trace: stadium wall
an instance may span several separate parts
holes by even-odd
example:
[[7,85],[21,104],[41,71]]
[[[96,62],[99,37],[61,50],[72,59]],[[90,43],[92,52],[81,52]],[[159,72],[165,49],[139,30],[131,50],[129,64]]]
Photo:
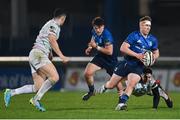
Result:
[[[22,86],[26,84],[33,84],[33,81],[32,81],[30,68],[28,62],[28,58],[26,57],[0,57],[0,88],[1,90],[5,88],[16,88]],[[69,63],[65,65],[63,65],[59,59],[60,58],[54,57],[53,61],[60,75],[60,81],[54,86],[53,90],[59,90],[63,88],[63,89],[68,90],[77,90],[82,91],[87,90],[87,86],[84,79],[83,74],[85,68],[87,63],[93,58],[91,57],[71,57]],[[161,82],[162,87],[166,89],[168,91],[180,91],[180,58],[165,57],[161,57],[156,63],[153,67],[153,71],[154,75],[155,78],[160,80]],[[101,70],[103,71],[98,71],[95,75],[95,87],[97,88],[101,86],[106,81],[108,81],[110,77],[106,72],[105,70]],[[119,58],[120,61],[123,58]]]

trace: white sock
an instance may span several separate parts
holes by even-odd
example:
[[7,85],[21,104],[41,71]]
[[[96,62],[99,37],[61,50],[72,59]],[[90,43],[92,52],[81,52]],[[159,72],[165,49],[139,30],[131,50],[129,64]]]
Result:
[[33,93],[37,91],[38,90],[36,90],[34,85],[25,85],[21,87],[16,89],[11,89],[11,96],[12,96],[25,93]]
[[38,91],[34,98],[34,100],[40,100],[43,96],[55,83],[52,81],[48,79],[42,84],[42,85],[40,89]]

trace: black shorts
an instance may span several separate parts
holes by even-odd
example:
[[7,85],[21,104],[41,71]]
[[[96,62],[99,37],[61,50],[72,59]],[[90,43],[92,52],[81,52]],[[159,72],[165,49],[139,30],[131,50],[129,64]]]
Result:
[[89,62],[96,65],[102,68],[103,69],[105,69],[107,73],[111,76],[112,76],[114,69],[118,62],[117,60],[108,60],[102,57],[96,56]]
[[139,75],[140,77],[143,73],[144,66],[140,65],[131,65],[126,62],[126,61],[123,61],[119,62],[119,63],[114,70],[114,73],[119,76],[124,77],[128,77],[126,76],[130,73],[134,73]]

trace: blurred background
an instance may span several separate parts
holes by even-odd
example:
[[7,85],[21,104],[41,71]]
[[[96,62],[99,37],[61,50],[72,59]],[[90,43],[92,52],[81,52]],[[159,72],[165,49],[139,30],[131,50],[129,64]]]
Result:
[[[180,86],[179,58],[180,54],[179,45],[180,47],[180,13],[179,15],[180,7],[180,0],[52,0],[48,1],[42,0],[1,0],[0,3],[0,56],[28,56],[29,52],[31,49],[41,27],[50,19],[54,16],[52,14],[55,8],[61,8],[65,9],[70,13],[65,25],[62,28],[60,39],[58,41],[62,51],[68,56],[85,57],[84,51],[87,46],[87,44],[91,37],[91,22],[94,17],[101,16],[105,19],[106,27],[109,28],[112,33],[117,44],[117,51],[119,52],[119,47],[130,32],[138,29],[138,22],[139,18],[145,15],[148,15],[152,17],[152,28],[151,32],[158,38],[161,57],[171,57],[168,60],[157,63],[154,68],[157,79],[163,79],[162,84],[168,91],[170,84],[174,79],[178,81],[178,86]],[[32,83],[28,62],[7,62],[0,62],[1,67],[0,72],[0,88],[3,89],[7,87],[13,88],[18,86],[22,86],[23,84]],[[66,73],[62,75],[62,83],[58,84],[58,89],[65,85],[66,79],[80,79],[84,82],[82,74],[87,61],[72,63],[68,66],[59,67],[59,72]],[[106,78],[105,73],[100,73],[95,75],[102,83]],[[176,89],[172,83],[172,90],[179,90],[179,87]],[[174,62],[174,58],[179,59]],[[57,65],[61,65],[61,63],[57,63]],[[118,53],[120,57],[120,53]]]
[[[59,41],[61,47],[65,54],[69,56],[84,56],[84,50],[87,46],[86,45],[89,40],[91,36],[91,22],[94,17],[98,16],[102,16],[105,20],[107,26],[113,34],[116,41],[119,46],[130,32],[134,30],[138,29],[138,21],[141,16],[147,15],[151,16],[153,20],[152,25],[152,31],[159,40],[159,44],[161,56],[180,56],[179,44],[180,46],[180,34],[178,34],[180,30],[180,15],[178,11],[180,11],[180,0],[114,0],[53,0],[49,1],[39,0],[36,1],[32,0],[0,0],[0,17],[1,15],[0,24],[0,56],[8,56],[12,55],[17,56],[26,56],[30,50],[40,29],[46,21],[52,18],[52,14],[55,8],[61,8],[66,9],[69,13],[69,17],[66,24],[63,28],[61,33],[61,37]],[[174,50],[178,50],[175,53]]]

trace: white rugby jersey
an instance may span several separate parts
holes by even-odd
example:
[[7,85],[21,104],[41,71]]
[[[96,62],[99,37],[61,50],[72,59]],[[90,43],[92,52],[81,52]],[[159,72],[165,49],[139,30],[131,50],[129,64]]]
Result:
[[48,55],[52,49],[51,45],[48,38],[48,35],[51,34],[55,35],[58,40],[60,32],[60,27],[54,19],[51,20],[49,20],[41,29],[38,36],[37,36],[36,40],[34,44],[34,48],[36,48],[42,50],[44,52]]

